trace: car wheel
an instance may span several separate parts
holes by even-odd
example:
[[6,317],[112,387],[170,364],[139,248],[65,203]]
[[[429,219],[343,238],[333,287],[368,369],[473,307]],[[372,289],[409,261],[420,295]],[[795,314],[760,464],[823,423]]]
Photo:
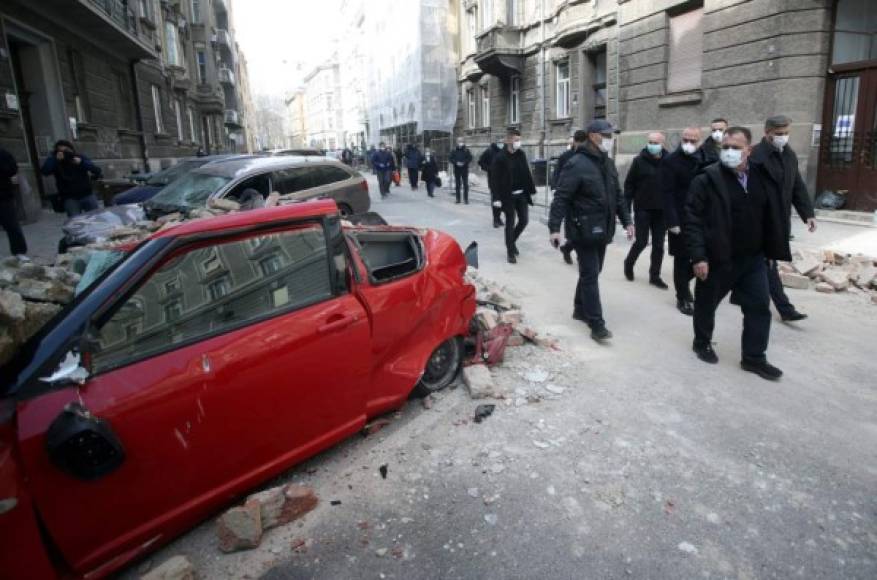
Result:
[[353,210],[348,204],[344,203],[339,203],[338,206],[340,214],[342,218],[346,218],[353,214]]
[[458,372],[461,363],[463,351],[462,341],[456,336],[444,342],[433,352],[428,360],[422,377],[415,387],[413,392],[414,396],[422,397],[443,389],[453,382]]

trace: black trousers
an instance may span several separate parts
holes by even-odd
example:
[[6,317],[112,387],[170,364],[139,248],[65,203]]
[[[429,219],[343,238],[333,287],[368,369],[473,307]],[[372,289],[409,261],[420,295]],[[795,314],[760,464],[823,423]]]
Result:
[[674,255],[674,272],[673,270],[674,286],[677,300],[682,301],[692,301],[693,299],[690,288],[690,282],[694,277],[692,265],[690,259],[687,255]]
[[743,328],[741,342],[742,357],[746,360],[757,361],[766,360],[766,352],[769,340],[771,318],[769,306],[770,302],[766,270],[766,261],[763,255],[736,257],[729,263],[716,265],[712,264],[706,281],[698,280],[695,286],[694,331],[694,346],[705,346],[711,342],[715,321],[715,312],[719,304],[729,292],[733,291],[735,301],[741,308],[743,315]]
[[602,315],[602,309],[599,291],[598,278],[602,270],[606,248],[606,244],[590,245],[574,244],[578,260],[579,276],[574,301],[574,313],[582,317],[592,329],[604,326],[605,322]]
[[775,307],[781,316],[788,316],[792,314],[796,311],[795,307],[791,304],[789,299],[784,290],[779,274],[776,260],[767,260],[767,275],[770,295]]
[[469,187],[468,172],[468,167],[455,167],[454,171],[455,181],[456,202],[461,202],[461,184],[463,191],[463,200],[468,204]]
[[418,168],[408,168],[408,173],[410,185],[412,189],[416,189],[418,186]]
[[27,244],[20,224],[18,220],[16,203],[14,199],[0,200],[0,225],[6,232],[9,240],[10,252],[12,255],[27,254]]
[[661,269],[664,253],[665,224],[662,210],[643,210],[637,209],[634,216],[635,234],[635,240],[629,251],[625,261],[630,267],[634,265],[639,256],[649,243],[649,235],[651,232],[651,258],[649,271],[650,279],[660,278]]
[[379,185],[379,189],[382,196],[387,196],[390,192],[390,186],[392,178],[392,170],[388,169],[377,169],[377,174]]
[[510,200],[503,203],[502,209],[505,215],[505,239],[507,251],[513,254],[515,247],[515,243],[526,227],[529,220],[528,216],[529,208],[527,196],[523,194],[512,195]]

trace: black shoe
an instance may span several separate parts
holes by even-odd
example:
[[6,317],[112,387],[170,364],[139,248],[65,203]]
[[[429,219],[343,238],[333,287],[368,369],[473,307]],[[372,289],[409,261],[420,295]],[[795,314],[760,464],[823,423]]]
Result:
[[693,345],[693,349],[699,359],[705,362],[712,364],[717,364],[719,361],[718,357],[710,344],[701,346],[697,345]]
[[516,264],[517,262],[516,256],[513,252],[509,252],[507,256],[508,263],[512,264]]
[[742,369],[749,372],[752,372],[767,380],[776,381],[780,379],[783,374],[781,370],[768,363],[766,360],[760,361],[755,361],[743,359],[740,364]]
[[677,300],[677,309],[683,314],[687,316],[693,316],[694,312],[693,302],[686,300]]
[[519,256],[520,254],[520,252],[515,243],[513,246],[513,251],[515,256]]
[[500,228],[504,226],[504,223],[500,221],[496,221],[496,219],[493,223],[493,227],[496,228]]
[[455,203],[456,204],[461,204],[461,201],[460,200],[456,200]]
[[561,247],[561,251],[563,255],[564,262],[572,266],[573,262],[571,255],[572,253],[572,247]]
[[613,335],[605,326],[599,326],[591,329],[591,338],[596,341],[600,342],[611,339]]
[[781,315],[782,321],[787,322],[792,322],[804,320],[808,318],[808,314],[801,313],[794,309],[791,313]]
[[658,288],[663,290],[667,290],[669,288],[667,284],[660,278],[658,277],[659,278],[654,278],[650,279],[649,283],[654,286]]
[[633,265],[626,260],[624,262],[624,275],[628,281],[634,281],[634,274]]

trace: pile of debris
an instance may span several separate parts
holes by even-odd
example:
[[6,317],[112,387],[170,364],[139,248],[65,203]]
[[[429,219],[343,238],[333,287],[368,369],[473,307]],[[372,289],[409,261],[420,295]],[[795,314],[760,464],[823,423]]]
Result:
[[877,258],[859,255],[855,256],[830,250],[814,251],[800,249],[793,251],[793,259],[791,263],[779,263],[780,276],[784,286],[799,289],[809,289],[814,281],[813,287],[817,292],[831,293],[856,289],[870,293],[872,303],[877,304]]

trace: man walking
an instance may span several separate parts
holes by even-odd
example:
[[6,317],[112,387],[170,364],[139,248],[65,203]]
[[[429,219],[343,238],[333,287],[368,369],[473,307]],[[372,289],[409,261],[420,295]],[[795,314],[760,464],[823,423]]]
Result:
[[728,127],[728,121],[723,118],[717,118],[712,120],[710,127],[710,135],[704,141],[700,148],[702,152],[704,166],[719,161],[720,154],[724,132]]
[[415,144],[408,144],[404,156],[404,162],[408,171],[410,186],[412,191],[416,191],[418,188],[418,177],[419,169],[423,160],[423,156]]
[[92,189],[92,177],[96,179],[100,178],[102,174],[101,170],[89,159],[84,155],[77,153],[71,142],[64,140],[58,140],[55,145],[52,154],[44,161],[41,170],[42,175],[54,175],[57,190],[69,218],[82,213],[98,209],[98,201]]
[[649,284],[665,290],[669,287],[661,278],[661,269],[664,253],[664,245],[665,229],[663,211],[664,204],[658,176],[658,167],[666,153],[664,147],[665,137],[660,131],[648,134],[648,143],[638,156],[633,159],[625,181],[624,189],[626,206],[630,209],[632,203],[634,207],[635,240],[624,262],[624,273],[627,280],[634,281],[634,266],[637,259],[648,243],[650,231],[652,244],[649,274]]
[[392,173],[396,167],[393,153],[390,147],[381,142],[378,149],[372,156],[372,163],[378,179],[379,188],[382,198],[386,198],[390,192],[390,184],[392,177]]
[[[751,160],[765,166],[768,175],[781,194],[785,233],[788,240],[791,236],[791,209],[793,205],[799,216],[807,225],[810,232],[814,232],[816,228],[815,215],[806,186],[800,173],[796,154],[788,144],[791,120],[782,114],[768,118],[765,123],[765,135],[761,142],[752,148]],[[787,322],[804,320],[808,316],[800,312],[792,305],[783,288],[775,260],[769,260],[767,265],[770,296],[783,321]]]
[[673,152],[666,156],[659,166],[659,180],[663,195],[665,224],[667,228],[669,252],[674,258],[673,276],[678,310],[685,315],[691,316],[694,312],[693,299],[690,288],[690,282],[694,276],[684,240],[683,223],[685,202],[691,182],[703,165],[703,153],[697,149],[700,139],[700,128],[690,127],[683,130],[680,146]]
[[496,154],[501,151],[504,145],[503,139],[498,137],[495,142],[491,143],[479,156],[478,163],[479,167],[484,171],[488,178],[488,187],[490,191],[491,201],[491,206],[493,217],[493,224],[494,228],[503,227],[501,203],[499,208],[495,205],[498,199],[490,186],[490,170],[493,159]]
[[594,120],[588,126],[586,132],[577,132],[576,139],[585,142],[565,165],[559,176],[559,181],[550,209],[549,225],[551,245],[556,248],[560,245],[560,227],[564,220],[566,237],[573,242],[579,262],[579,277],[574,300],[573,318],[587,323],[591,330],[591,337],[598,342],[608,340],[613,335],[605,326],[599,292],[598,278],[602,268],[607,244],[613,240],[616,216],[620,219],[629,239],[633,237],[634,229],[619,187],[617,172],[613,161],[608,156],[613,138],[613,127],[606,120]]
[[455,181],[456,203],[461,203],[461,187],[462,185],[464,203],[468,205],[469,185],[469,180],[468,176],[469,170],[469,166],[473,159],[472,153],[465,144],[464,139],[458,138],[456,148],[452,150],[449,156],[449,161],[453,166]]
[[[587,133],[583,131],[579,131],[569,138],[567,149],[558,157],[552,177],[552,183],[556,191],[561,171],[569,160],[576,152],[578,148],[584,145],[587,138]],[[574,248],[573,244],[570,239],[566,239],[563,244],[559,248],[563,256],[565,263],[569,264],[573,263],[571,254]],[[584,141],[576,141],[576,135],[578,135]]]
[[18,217],[15,196],[15,186],[18,182],[18,170],[17,163],[12,154],[0,147],[0,226],[6,231],[10,248],[10,253],[21,261],[30,261],[27,257],[27,244]]
[[505,240],[508,263],[515,264],[519,253],[516,242],[528,224],[528,206],[533,205],[532,195],[536,193],[534,182],[525,153],[521,148],[521,134],[516,128],[509,128],[506,136],[505,147],[494,156],[489,174],[491,192],[498,199],[493,202],[494,207],[501,207],[505,216]]
[[423,180],[426,186],[428,197],[434,197],[434,191],[438,177],[438,166],[430,149],[426,147],[425,155],[420,167],[422,180]]
[[783,375],[780,370],[768,363],[766,356],[771,321],[765,259],[791,259],[779,188],[768,175],[765,167],[750,158],[751,132],[744,127],[731,127],[725,132],[719,163],[709,165],[693,181],[686,206],[685,228],[686,242],[696,277],[693,350],[702,361],[713,364],[719,361],[712,347],[715,311],[726,295],[732,292],[743,313],[742,350],[741,368],[769,380],[777,380]]

